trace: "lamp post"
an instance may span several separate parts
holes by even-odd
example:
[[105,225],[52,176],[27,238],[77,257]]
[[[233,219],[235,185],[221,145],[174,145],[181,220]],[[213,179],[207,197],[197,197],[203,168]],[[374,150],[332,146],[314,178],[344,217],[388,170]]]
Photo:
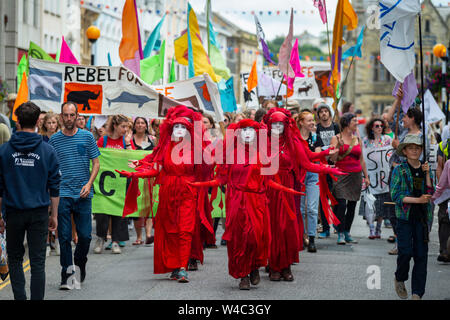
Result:
[[87,29],[86,34],[86,35],[88,39],[91,43],[91,65],[94,65],[95,63],[94,55],[93,50],[93,46],[94,44],[100,36],[100,29],[95,26],[91,26]]
[[436,44],[433,49],[433,53],[436,57],[441,59],[442,61],[442,86],[441,99],[443,107],[443,110],[446,116],[446,124],[448,123],[449,115],[448,105],[448,101],[446,101],[447,96],[446,91],[446,64],[448,60],[447,52],[447,48],[442,44]]

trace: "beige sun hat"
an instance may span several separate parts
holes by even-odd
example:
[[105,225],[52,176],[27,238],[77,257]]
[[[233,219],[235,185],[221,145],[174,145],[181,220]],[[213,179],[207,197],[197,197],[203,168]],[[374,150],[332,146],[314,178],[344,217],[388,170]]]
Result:
[[423,147],[423,143],[422,138],[418,135],[417,135],[410,134],[406,135],[402,143],[400,143],[396,151],[398,155],[403,156],[404,156],[403,151],[403,150],[407,145],[412,144],[418,145],[422,147]]
[[17,98],[17,94],[15,93],[9,93],[6,99],[4,100],[7,102],[11,101],[15,101]]

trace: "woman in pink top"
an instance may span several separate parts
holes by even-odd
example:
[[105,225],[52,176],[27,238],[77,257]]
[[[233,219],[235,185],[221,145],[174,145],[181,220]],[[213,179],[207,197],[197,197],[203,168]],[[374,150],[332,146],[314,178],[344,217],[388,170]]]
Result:
[[445,164],[435,191],[432,198],[435,204],[439,206],[438,217],[439,228],[438,231],[440,246],[440,254],[437,259],[438,261],[443,262],[450,262],[450,221],[449,217],[448,206],[450,198],[450,160],[447,160]]
[[341,133],[333,137],[330,144],[331,147],[339,148],[339,153],[333,155],[329,158],[336,163],[336,167],[342,171],[348,173],[348,175],[340,176],[333,186],[333,194],[338,203],[333,210],[341,223],[337,226],[338,238],[337,244],[356,243],[349,234],[354,217],[355,210],[357,202],[360,198],[362,186],[362,177],[361,172],[363,171],[365,176],[364,181],[366,185],[370,184],[365,162],[362,153],[361,141],[356,134],[358,122],[356,116],[351,113],[344,113],[340,120]]

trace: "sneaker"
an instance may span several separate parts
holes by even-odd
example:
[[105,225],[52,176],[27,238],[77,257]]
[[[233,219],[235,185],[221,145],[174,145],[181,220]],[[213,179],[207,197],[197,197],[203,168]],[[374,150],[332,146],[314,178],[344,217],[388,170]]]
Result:
[[112,253],[115,254],[121,254],[121,250],[119,244],[117,242],[113,242],[112,245]]
[[105,248],[105,250],[111,250],[112,248],[113,242],[111,241]]
[[441,254],[437,257],[437,261],[440,262],[450,262],[450,258],[448,256]]
[[415,294],[414,293],[411,297],[411,300],[421,300],[421,297],[419,295]]
[[367,237],[372,240],[377,238],[376,237],[376,236],[374,231],[372,230],[370,230],[370,235]]
[[388,252],[390,256],[391,255],[397,255],[398,253],[398,249],[395,247]]
[[189,282],[188,278],[188,274],[186,270],[184,269],[180,269],[180,271],[178,273],[178,282],[181,283],[187,283]]
[[322,232],[318,234],[318,238],[321,239],[327,238],[330,237],[330,231],[328,230],[323,232]]
[[395,278],[394,280],[394,284],[395,290],[398,296],[402,299],[407,299],[408,297],[407,289],[406,288],[404,282],[401,281],[397,281]]
[[259,270],[257,269],[255,270],[253,270],[250,274],[250,281],[252,285],[258,285],[260,281],[260,277]]
[[61,282],[59,288],[59,290],[71,290],[72,288],[72,286],[68,285],[67,281],[72,274],[67,274],[66,272],[62,272],[64,273],[61,273]]
[[94,253],[99,254],[101,254],[103,250],[104,243],[104,239],[100,237],[98,237],[95,244],[94,249]]
[[375,233],[375,238],[377,239],[381,239],[381,230],[377,230]]
[[337,244],[340,245],[345,245],[346,243],[346,241],[345,241],[343,233],[338,233],[338,237]]
[[176,270],[173,270],[170,276],[170,279],[173,280],[178,280],[179,276],[178,278],[179,269],[174,269]]
[[239,284],[239,289],[242,290],[250,290],[250,280],[248,276],[247,277],[241,278],[241,280]]
[[284,281],[290,281],[290,282],[294,280],[294,278],[291,271],[290,267],[289,267],[285,269],[283,269],[281,274]]
[[359,243],[353,239],[349,233],[350,232],[344,232],[344,238],[346,243],[356,243],[354,244]]
[[56,238],[54,243],[55,249],[55,254],[56,256],[60,256],[60,249],[59,240],[57,239]]
[[188,271],[196,271],[198,270],[198,266],[197,261],[196,259],[189,259],[188,266]]
[[126,242],[124,241],[120,241],[118,243],[120,248],[121,247],[125,247],[126,246]]

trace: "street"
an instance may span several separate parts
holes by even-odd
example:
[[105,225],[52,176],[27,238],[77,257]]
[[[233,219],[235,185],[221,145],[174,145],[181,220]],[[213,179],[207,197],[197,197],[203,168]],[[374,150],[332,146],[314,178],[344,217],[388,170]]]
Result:
[[[400,300],[394,291],[393,282],[397,256],[390,256],[387,252],[394,246],[385,240],[392,234],[392,229],[382,227],[382,239],[368,240],[368,228],[361,216],[356,216],[352,228],[352,236],[360,243],[352,245],[337,246],[336,242],[337,236],[333,233],[329,239],[316,239],[318,253],[309,253],[305,250],[300,253],[300,263],[291,267],[295,278],[294,282],[270,282],[263,268],[260,269],[261,281],[258,286],[252,286],[250,291],[242,291],[238,289],[239,281],[228,275],[226,246],[220,246],[220,239],[223,229],[219,226],[217,239],[218,249],[205,249],[205,263],[199,266],[199,271],[189,272],[189,283],[184,284],[169,280],[169,274],[153,274],[153,247],[130,245],[135,239],[134,230],[130,230],[130,240],[120,254],[112,254],[110,250],[99,254],[93,254],[94,234],[87,266],[87,277],[81,288],[68,291],[58,291],[60,280],[59,257],[52,254],[46,260],[46,300],[215,300],[387,300]],[[423,298],[427,300],[450,300],[450,264],[437,263],[439,245],[437,235],[438,226],[436,217],[430,237],[426,293]],[[8,279],[0,283],[0,301],[14,299]],[[30,269],[25,256],[25,271],[27,283],[27,294],[29,298]],[[405,284],[410,293],[410,280]]]

